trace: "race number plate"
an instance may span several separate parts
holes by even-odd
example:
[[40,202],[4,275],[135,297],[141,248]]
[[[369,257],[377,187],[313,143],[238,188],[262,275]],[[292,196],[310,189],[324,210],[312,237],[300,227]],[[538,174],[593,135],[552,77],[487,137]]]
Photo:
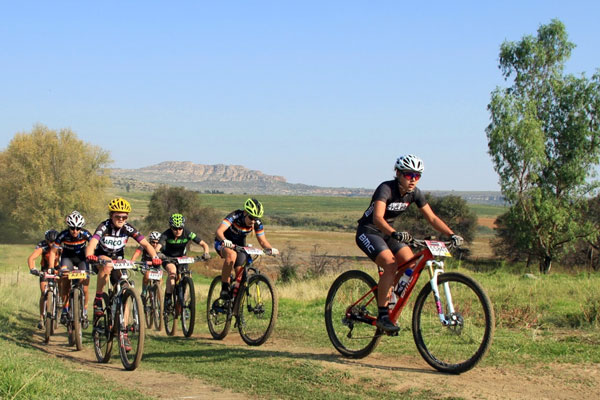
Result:
[[177,262],[180,264],[191,264],[195,262],[195,261],[194,257],[177,257]]
[[134,264],[131,261],[127,260],[114,260],[112,261],[113,267],[113,269],[119,269],[117,270],[126,269],[130,269],[134,268]]
[[154,280],[159,280],[162,278],[163,272],[162,270],[157,270],[159,271],[151,271],[148,276],[149,279]]
[[264,253],[262,249],[260,249],[252,247],[244,247],[245,252],[251,255],[263,255]]
[[68,278],[69,280],[80,279],[86,279],[86,273],[82,271],[75,271],[73,272],[69,272],[68,274]]
[[451,253],[450,253],[446,247],[445,243],[437,241],[425,241],[427,245],[433,256],[450,257],[452,257]]

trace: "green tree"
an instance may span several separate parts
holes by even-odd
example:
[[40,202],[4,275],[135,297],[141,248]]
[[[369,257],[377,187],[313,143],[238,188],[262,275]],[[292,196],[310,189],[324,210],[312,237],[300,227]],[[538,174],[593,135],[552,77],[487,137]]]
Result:
[[145,219],[145,223],[148,230],[156,230],[162,232],[168,227],[168,223],[170,216],[174,213],[182,213],[186,219],[186,228],[200,235],[201,238],[210,245],[214,236],[218,223],[223,216],[218,214],[212,207],[203,207],[198,193],[181,187],[171,187],[162,185],[152,193],[149,205],[149,212]]
[[[428,203],[436,215],[442,219],[452,230],[463,237],[466,242],[470,242],[474,239],[477,222],[477,216],[468,206],[466,201],[460,197],[451,195],[440,197],[434,197],[430,194],[426,192],[425,196]],[[395,228],[400,231],[406,231],[415,237],[421,238],[441,235],[435,229],[428,224],[419,210],[417,206],[410,206],[395,223]]]
[[32,239],[50,228],[61,229],[64,225],[65,215],[74,210],[80,211],[87,219],[99,216],[104,210],[106,200],[104,195],[105,189],[111,184],[105,169],[110,161],[108,152],[79,140],[76,134],[69,129],[52,130],[42,125],[36,125],[31,132],[17,133],[13,138],[6,149],[0,153],[0,218],[4,228],[0,234],[3,239],[10,238],[16,234],[19,239]]
[[552,20],[549,24],[540,26],[536,37],[524,36],[520,42],[504,42],[500,48],[499,67],[506,80],[512,79],[512,85],[506,88],[495,88],[488,106],[492,121],[486,129],[489,152],[500,179],[501,191],[511,207],[504,221],[507,236],[518,233],[519,240],[515,242],[517,250],[530,252],[540,261],[540,272],[546,273],[550,270],[552,261],[559,256],[579,238],[592,238],[596,231],[592,224],[585,220],[586,200],[598,187],[594,172],[599,160],[600,146],[599,134],[600,76],[597,72],[590,80],[582,74],[578,77],[564,74],[564,65],[574,47],[568,40],[564,25],[559,20]]

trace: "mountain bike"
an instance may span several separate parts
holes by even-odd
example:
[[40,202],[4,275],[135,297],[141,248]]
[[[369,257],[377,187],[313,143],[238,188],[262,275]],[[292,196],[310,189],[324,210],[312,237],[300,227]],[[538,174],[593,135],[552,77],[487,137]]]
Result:
[[252,263],[259,257],[265,254],[263,250],[251,247],[246,247],[234,245],[234,250],[247,253],[246,263],[231,280],[229,300],[220,298],[221,286],[221,276],[215,277],[210,286],[207,301],[207,320],[209,330],[214,339],[221,340],[226,337],[230,329],[232,317],[236,318],[234,326],[238,328],[240,335],[246,344],[253,346],[258,346],[264,343],[270,336],[277,320],[278,308],[278,298],[273,285],[267,276],[262,274]]
[[[422,249],[409,260],[398,267],[394,283],[395,287],[409,265],[415,262],[414,270],[406,287],[397,298],[397,303],[389,311],[390,320],[396,323],[422,272],[427,269],[430,280],[419,292],[414,305],[412,319],[413,338],[419,352],[428,364],[439,371],[451,373],[461,373],[473,368],[486,354],[491,344],[495,326],[495,318],[491,302],[482,287],[472,278],[457,272],[444,272],[444,262],[437,258],[451,256],[447,248],[452,242],[445,242],[414,239],[411,244]],[[352,358],[363,358],[370,354],[379,343],[384,332],[376,327],[378,311],[377,296],[377,282],[368,274],[359,270],[351,270],[343,273],[333,282],[326,298],[325,320],[328,336],[336,350],[344,356]]]
[[49,269],[40,271],[33,274],[40,277],[41,281],[47,282],[46,287],[42,296],[43,300],[42,308],[43,310],[42,318],[43,316],[42,324],[44,327],[44,343],[48,343],[51,335],[53,335],[57,327],[58,319],[57,317],[59,304],[58,303],[59,296],[58,295],[58,286],[56,281],[60,279],[60,275],[56,275],[56,270],[50,267]]
[[162,259],[167,263],[171,263],[175,264],[177,271],[176,283],[173,289],[174,298],[172,303],[168,305],[167,300],[166,287],[165,290],[163,314],[166,333],[170,336],[174,336],[176,329],[176,320],[181,317],[181,326],[185,337],[190,337],[193,332],[195,324],[195,308],[196,304],[194,283],[191,277],[191,272],[189,269],[189,265],[201,260],[201,257],[190,257],[184,256],[182,257],[167,257]]
[[85,313],[85,298],[83,290],[83,281],[89,278],[90,272],[86,270],[80,270],[76,269],[67,272],[66,275],[70,285],[68,297],[69,306],[68,309],[66,325],[69,346],[75,345],[77,350],[82,350],[82,332],[87,326],[87,316]]
[[134,289],[134,282],[129,277],[129,270],[137,270],[146,263],[141,262],[133,262],[129,260],[107,260],[101,259],[95,264],[112,264],[114,272],[119,275],[117,282],[109,287],[108,294],[103,292],[102,301],[102,314],[94,317],[92,336],[94,344],[94,349],[97,360],[101,363],[107,363],[111,358],[113,339],[117,336],[121,361],[126,370],[135,370],[140,364],[143,352],[145,333],[145,325],[142,302],[139,295]]
[[160,286],[162,279],[163,271],[158,268],[153,268],[149,266],[145,266],[141,268],[144,271],[148,271],[148,276],[149,282],[147,288],[146,296],[141,296],[144,307],[144,311],[146,323],[146,327],[149,329],[154,325],[155,330],[160,331],[162,328],[162,295],[160,291]]

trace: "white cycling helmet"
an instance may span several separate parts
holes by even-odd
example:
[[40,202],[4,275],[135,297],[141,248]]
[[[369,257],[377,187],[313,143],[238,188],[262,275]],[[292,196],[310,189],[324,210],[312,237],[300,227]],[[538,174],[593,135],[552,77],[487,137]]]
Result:
[[395,167],[396,169],[402,171],[410,171],[419,173],[423,173],[424,169],[424,164],[422,160],[414,155],[410,154],[408,155],[401,156],[396,160]]
[[69,227],[74,228],[82,228],[85,224],[85,220],[83,216],[78,212],[74,211],[66,217],[66,223]]
[[161,233],[157,231],[152,231],[149,235],[149,241],[159,241],[160,237],[161,237]]

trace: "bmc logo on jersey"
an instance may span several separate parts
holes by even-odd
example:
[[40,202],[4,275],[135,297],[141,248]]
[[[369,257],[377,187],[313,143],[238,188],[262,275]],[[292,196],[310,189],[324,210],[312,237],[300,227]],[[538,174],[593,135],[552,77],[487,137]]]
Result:
[[403,211],[407,209],[410,204],[411,203],[389,203],[387,206],[387,210],[390,211]]

